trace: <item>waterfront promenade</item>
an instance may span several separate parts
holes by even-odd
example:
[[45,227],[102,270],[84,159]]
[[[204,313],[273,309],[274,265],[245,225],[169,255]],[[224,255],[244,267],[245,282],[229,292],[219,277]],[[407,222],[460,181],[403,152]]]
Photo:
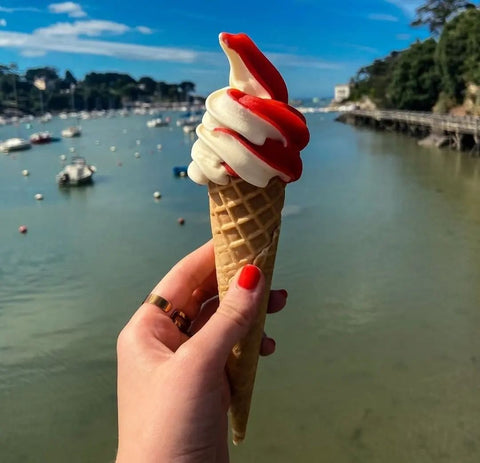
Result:
[[441,146],[446,145],[458,150],[466,151],[478,155],[480,151],[480,117],[474,116],[463,116],[441,115],[425,112],[421,112],[390,110],[353,110],[340,115],[337,120],[358,126],[365,126],[381,130],[402,132],[426,140],[430,140],[432,145]]

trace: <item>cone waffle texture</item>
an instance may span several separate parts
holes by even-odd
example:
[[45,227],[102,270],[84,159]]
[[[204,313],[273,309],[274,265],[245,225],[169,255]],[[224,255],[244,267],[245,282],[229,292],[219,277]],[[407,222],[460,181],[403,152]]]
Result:
[[265,278],[265,292],[257,319],[246,337],[235,346],[226,365],[232,389],[232,396],[230,410],[233,439],[234,443],[242,442],[245,435],[254,383],[274,266],[281,221],[281,211],[283,207],[285,183],[278,178],[273,178],[265,188],[256,187],[240,179],[230,178],[228,185],[219,185],[209,182],[209,200],[211,224],[214,244],[219,296],[221,300],[228,289],[230,281],[240,268],[247,264],[253,264],[261,268]]

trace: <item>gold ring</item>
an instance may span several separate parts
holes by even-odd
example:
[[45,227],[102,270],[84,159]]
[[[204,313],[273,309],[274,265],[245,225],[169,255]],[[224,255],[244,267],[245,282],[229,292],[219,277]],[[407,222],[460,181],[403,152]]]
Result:
[[183,312],[179,310],[175,310],[170,302],[164,298],[158,295],[151,293],[145,299],[143,303],[149,303],[154,305],[159,308],[170,317],[177,328],[182,332],[187,335],[191,325],[191,321],[187,315]]

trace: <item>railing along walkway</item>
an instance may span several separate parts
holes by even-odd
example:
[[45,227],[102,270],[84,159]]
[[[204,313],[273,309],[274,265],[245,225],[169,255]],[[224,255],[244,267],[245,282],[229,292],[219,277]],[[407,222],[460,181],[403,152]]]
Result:
[[374,119],[380,122],[403,122],[409,124],[431,127],[433,131],[442,131],[453,132],[463,134],[471,134],[476,135],[480,134],[480,117],[476,116],[465,116],[437,115],[432,113],[424,112],[397,111],[389,110],[375,110],[371,111],[363,110],[354,110],[347,113],[350,115]]

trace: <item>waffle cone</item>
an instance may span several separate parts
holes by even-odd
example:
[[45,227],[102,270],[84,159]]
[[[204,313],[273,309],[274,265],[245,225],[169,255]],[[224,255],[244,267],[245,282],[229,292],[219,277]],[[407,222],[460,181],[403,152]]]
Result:
[[208,186],[211,224],[213,237],[219,295],[221,301],[227,291],[231,280],[240,268],[249,263],[260,267],[265,277],[265,291],[258,315],[248,334],[234,348],[227,363],[227,372],[231,386],[231,399],[230,412],[233,441],[236,444],[244,440],[255,378],[270,290],[281,223],[281,211],[283,207],[285,183],[278,178],[273,178],[265,188],[256,187],[238,178],[230,178],[228,185],[218,185],[210,182]]

